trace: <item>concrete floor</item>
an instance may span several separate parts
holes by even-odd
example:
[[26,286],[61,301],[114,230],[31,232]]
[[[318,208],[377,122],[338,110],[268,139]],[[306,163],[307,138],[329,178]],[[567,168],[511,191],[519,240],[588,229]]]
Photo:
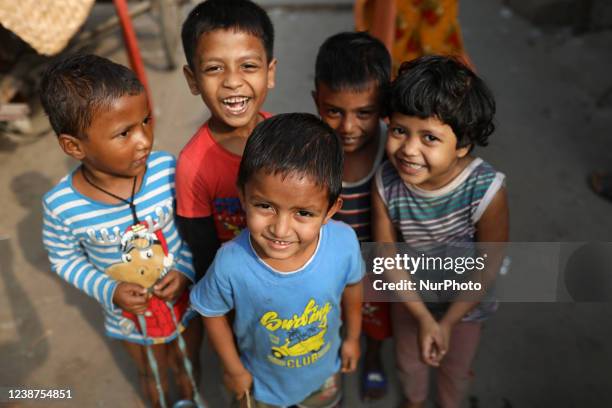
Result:
[[[610,97],[612,58],[612,32],[598,32],[575,38],[565,30],[541,31],[503,7],[501,0],[463,0],[461,6],[461,18],[467,49],[479,72],[493,88],[498,101],[497,132],[492,136],[490,146],[476,152],[507,174],[511,213],[511,236],[513,241],[608,241],[612,224],[610,204],[591,193],[584,179],[591,169],[611,168],[611,144],[607,130],[612,124],[612,103]],[[5,212],[0,227],[0,387],[41,388],[71,388],[74,399],[68,403],[31,403],[36,406],[131,407],[141,404],[134,373],[121,346],[103,337],[102,314],[96,303],[51,274],[40,239],[41,219],[40,197],[76,164],[62,156],[52,133],[36,139],[16,140],[0,134],[0,206]],[[606,341],[612,333],[612,308],[610,304],[536,303],[505,303],[486,326],[474,369],[476,375],[466,408],[588,407],[612,407],[612,345]],[[317,7],[296,8],[297,1],[261,1],[267,6],[277,32],[276,54],[279,60],[276,88],[270,94],[265,108],[271,112],[314,111],[311,99],[314,59],[318,46],[328,35],[352,28],[351,1],[314,1]],[[161,69],[163,59],[152,23],[146,16],[135,21],[147,66],[157,116],[156,147],[176,154],[208,115],[199,98],[190,95],[180,70],[166,72]],[[202,361],[206,370],[202,390],[211,407],[223,407],[226,397],[219,380],[216,357],[205,346]],[[347,378],[345,407],[394,407],[399,400],[394,377],[388,398],[376,404],[359,403],[356,374]],[[112,35],[98,44],[97,52],[126,64],[119,35]],[[386,367],[392,369],[391,343],[385,345]],[[97,6],[96,16],[108,10]]]

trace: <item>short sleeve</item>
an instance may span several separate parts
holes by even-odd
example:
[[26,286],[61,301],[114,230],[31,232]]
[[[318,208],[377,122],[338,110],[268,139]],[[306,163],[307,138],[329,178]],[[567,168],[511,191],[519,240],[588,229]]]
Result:
[[357,283],[362,280],[362,279],[365,274],[365,263],[362,256],[358,239],[356,234],[352,228],[349,228],[350,236],[347,243],[349,260],[348,261],[346,284],[351,285]]
[[188,155],[183,152],[180,155],[177,163],[175,180],[177,207],[177,214],[183,217],[194,218],[209,217],[212,213],[210,194],[202,174],[199,170],[199,167],[194,164]]
[[203,316],[212,317],[220,316],[224,315],[234,308],[234,292],[231,285],[230,278],[231,267],[226,261],[228,257],[227,251],[222,249],[217,252],[216,257],[205,275],[191,290],[190,300],[193,308]]

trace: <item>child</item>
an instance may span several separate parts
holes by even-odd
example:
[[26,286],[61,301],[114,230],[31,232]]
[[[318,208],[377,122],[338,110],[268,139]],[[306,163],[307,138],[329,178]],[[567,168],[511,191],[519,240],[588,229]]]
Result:
[[[329,220],[342,205],[339,195],[341,187],[342,147],[333,130],[311,114],[282,114],[267,120],[256,127],[246,146],[238,177],[240,196],[247,220],[247,228],[238,237],[221,247],[207,274],[192,292],[191,303],[202,315],[213,346],[223,361],[225,383],[239,400],[247,397],[253,407],[274,407],[298,404],[302,407],[335,407],[341,398],[339,372],[352,372],[359,358],[363,264],[356,235],[349,226]],[[346,329],[345,341],[340,340],[340,307],[342,303]],[[235,319],[231,329],[226,316],[235,309]],[[248,396],[252,386],[253,402]]]
[[[197,379],[198,350],[202,329],[199,319],[190,320],[196,314],[188,310],[188,286],[194,281],[191,254],[177,233],[173,218],[175,158],[165,152],[152,152],[153,138],[150,110],[143,87],[131,70],[106,59],[92,55],[76,55],[54,64],[44,73],[41,86],[42,102],[63,152],[82,163],[45,195],[43,201],[44,215],[43,238],[53,270],[65,280],[101,303],[105,313],[105,329],[108,337],[120,339],[137,366],[143,392],[154,406],[164,405],[156,389],[157,382],[147,360],[145,345],[152,344],[164,395],[167,395],[167,367],[183,367],[182,358],[176,362],[171,356],[181,356],[176,339],[178,331],[182,331]],[[180,368],[176,377],[184,399],[191,399],[193,394],[189,375]],[[136,283],[135,275],[148,279],[151,291]],[[180,327],[175,325],[166,302],[171,302]],[[124,276],[121,282],[110,276]],[[146,328],[140,326],[143,317]]]
[[272,23],[264,10],[248,0],[208,0],[195,7],[189,15],[182,28],[182,41],[188,65],[184,66],[184,73],[192,94],[200,96],[211,114],[210,119],[200,128],[180,153],[177,168],[177,210],[182,234],[193,252],[197,281],[201,278],[210,264],[219,245],[235,237],[245,225],[244,213],[241,209],[236,186],[236,179],[241,156],[247,139],[256,124],[271,115],[260,111],[269,89],[274,87],[276,61],[273,57],[273,45],[274,33]]
[[[475,145],[486,145],[489,135],[493,132],[494,100],[488,88],[470,69],[454,59],[431,55],[403,64],[398,77],[392,84],[389,107],[390,119],[386,149],[389,160],[377,171],[373,193],[373,231],[376,242],[406,242],[418,248],[433,244],[461,242],[505,242],[508,238],[508,210],[503,174],[497,172],[486,162],[469,154]],[[421,301],[411,301],[404,304],[392,304],[393,331],[396,341],[396,356],[400,380],[406,400],[405,407],[422,407],[427,396],[428,365],[438,367],[438,402],[442,408],[458,407],[469,385],[471,363],[477,348],[482,322],[491,311],[483,303],[462,301],[451,303],[445,311],[435,313]]]
[[[384,45],[367,33],[343,32],[330,37],[321,45],[316,59],[314,100],[320,117],[337,132],[343,144],[344,162],[341,198],[344,206],[335,214],[334,218],[345,222],[353,227],[360,241],[371,241],[371,181],[376,170],[384,158],[386,127],[382,121],[382,100],[390,79],[390,56]],[[383,340],[391,336],[389,303],[365,302],[363,306],[363,327],[366,338],[366,347],[362,380],[362,395],[364,399],[379,399],[385,395],[387,383],[381,360],[380,352]]]

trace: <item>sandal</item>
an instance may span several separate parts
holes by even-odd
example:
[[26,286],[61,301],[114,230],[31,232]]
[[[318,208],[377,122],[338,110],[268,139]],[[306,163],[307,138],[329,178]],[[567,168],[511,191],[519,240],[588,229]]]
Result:
[[362,398],[364,401],[371,400],[375,400],[382,399],[386,395],[387,389],[387,379],[383,371],[369,371],[364,373],[362,380]]
[[612,174],[605,172],[592,172],[589,177],[589,182],[590,186],[594,192],[605,199],[612,200]]
[[172,408],[196,408],[196,404],[193,401],[189,400],[180,400],[173,404]]

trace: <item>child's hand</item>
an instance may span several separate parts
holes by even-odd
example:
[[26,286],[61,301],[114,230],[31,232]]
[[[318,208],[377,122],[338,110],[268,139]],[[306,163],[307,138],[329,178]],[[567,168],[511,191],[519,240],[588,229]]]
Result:
[[224,382],[226,386],[230,391],[230,392],[234,393],[237,399],[240,400],[245,397],[247,391],[251,389],[253,382],[252,376],[248,370],[245,369],[237,373],[230,373],[224,370]]
[[113,295],[113,302],[122,309],[128,312],[136,314],[142,314],[147,310],[149,296],[147,294],[147,290],[138,284],[123,282],[119,282]]
[[444,350],[449,350],[451,337],[452,330],[453,326],[452,324],[447,322],[443,319],[439,322],[439,326],[442,333]]
[[348,339],[343,342],[341,350],[342,366],[341,370],[343,373],[347,373],[355,371],[359,360],[360,354],[360,347],[359,340],[348,340]]
[[177,270],[172,270],[164,276],[160,281],[153,286],[153,294],[162,300],[173,302],[181,295],[190,282],[188,278]]
[[421,358],[424,363],[434,367],[438,367],[447,350],[447,344],[444,333],[439,324],[430,316],[419,321],[419,346],[421,353]]

